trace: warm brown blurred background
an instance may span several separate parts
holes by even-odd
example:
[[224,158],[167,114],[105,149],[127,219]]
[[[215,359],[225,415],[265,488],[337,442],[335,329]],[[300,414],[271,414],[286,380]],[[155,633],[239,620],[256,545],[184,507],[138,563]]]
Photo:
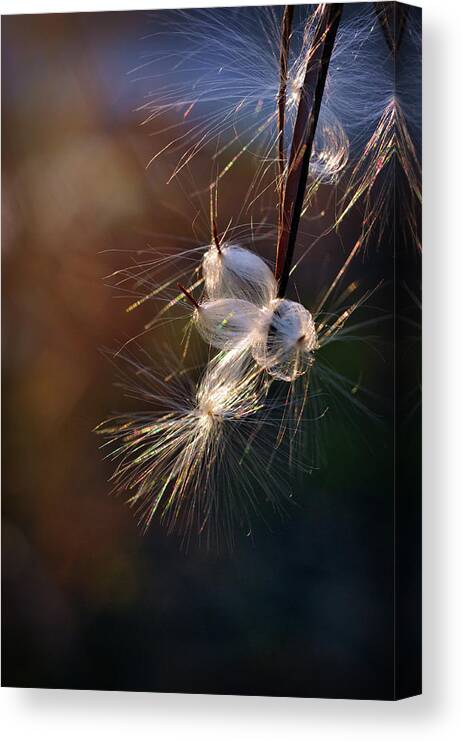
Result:
[[[112,388],[113,369],[100,353],[101,347],[114,347],[140,330],[152,309],[125,314],[126,303],[102,279],[162,234],[194,243],[192,225],[207,239],[207,202],[190,197],[193,187],[165,185],[171,163],[163,160],[147,171],[146,163],[163,142],[139,127],[143,88],[126,73],[138,63],[148,18],[141,12],[9,17],[2,19],[3,238],[2,243],[3,345],[3,682],[9,685],[223,692],[366,696],[387,694],[392,674],[389,549],[391,528],[389,438],[366,419],[363,431],[353,426],[347,446],[335,425],[329,437],[328,468],[300,485],[298,516],[258,532],[258,548],[248,540],[236,554],[210,554],[195,549],[186,556],[156,523],[144,537],[125,504],[109,496],[110,464],[103,460],[93,427],[119,406],[119,391]],[[222,186],[223,224],[240,206],[239,178],[248,186],[255,166],[249,157]],[[307,287],[332,273],[332,252],[326,251],[318,273],[306,271]],[[207,185],[210,169],[207,151],[198,161],[195,178]],[[371,384],[380,388],[386,374],[378,360],[372,362]]]
[[2,242],[3,306],[3,508],[5,658],[7,682],[39,684],[42,677],[59,684],[60,667],[70,661],[79,639],[79,618],[71,604],[113,606],[116,613],[142,588],[138,569],[129,545],[139,538],[134,520],[108,495],[107,472],[91,429],[107,413],[110,394],[108,369],[97,349],[120,337],[121,315],[102,279],[112,268],[105,250],[133,248],[136,230],[153,223],[155,192],[144,170],[143,137],[137,137],[132,90],[126,74],[143,25],[142,14],[10,16],[2,19],[3,73],[3,238]]

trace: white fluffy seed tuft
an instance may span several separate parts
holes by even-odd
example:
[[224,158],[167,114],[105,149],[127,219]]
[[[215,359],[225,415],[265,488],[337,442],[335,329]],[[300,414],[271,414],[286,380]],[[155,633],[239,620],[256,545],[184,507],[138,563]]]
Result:
[[313,362],[313,352],[317,347],[317,337],[315,325],[311,313],[299,303],[284,299],[277,299],[270,304],[267,310],[261,313],[261,323],[258,331],[254,336],[252,352],[256,362],[272,376],[284,381],[292,381],[308,371]]
[[212,245],[203,258],[202,267],[206,293],[209,299],[230,298],[240,299],[248,301],[259,306],[266,305],[276,297],[277,287],[275,278],[270,268],[264,260],[254,253],[236,244],[229,244],[225,243],[219,251],[216,246]]
[[224,350],[230,350],[250,343],[250,337],[259,325],[261,312],[257,306],[241,299],[224,298],[203,302],[194,312],[194,320],[197,328],[203,339],[213,347]]

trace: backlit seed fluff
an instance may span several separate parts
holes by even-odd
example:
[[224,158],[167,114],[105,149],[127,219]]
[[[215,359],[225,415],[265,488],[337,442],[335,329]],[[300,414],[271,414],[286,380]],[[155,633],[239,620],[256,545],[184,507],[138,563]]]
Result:
[[259,329],[255,334],[252,348],[252,352],[256,362],[272,376],[284,381],[290,381],[307,372],[313,362],[313,352],[317,347],[317,337],[315,325],[311,313],[299,303],[284,299],[278,299],[273,301],[265,311],[261,313],[261,321]]
[[202,268],[206,293],[209,299],[232,298],[246,300],[259,306],[266,305],[276,297],[277,287],[275,278],[270,268],[264,260],[254,253],[236,244],[224,244],[219,251],[216,246],[212,245],[203,257]]
[[260,311],[257,306],[241,299],[223,298],[204,302],[194,311],[194,321],[199,332],[205,341],[209,343],[212,347],[227,350],[238,347],[250,342],[250,338],[260,321]]

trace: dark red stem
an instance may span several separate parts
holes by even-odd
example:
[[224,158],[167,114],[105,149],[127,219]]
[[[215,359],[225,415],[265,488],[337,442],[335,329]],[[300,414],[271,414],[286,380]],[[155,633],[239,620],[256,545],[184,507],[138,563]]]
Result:
[[279,198],[278,203],[278,223],[280,228],[282,218],[284,194],[284,175],[285,163],[284,136],[287,84],[288,74],[288,56],[294,9],[293,5],[286,5],[282,19],[281,32],[280,59],[280,78],[277,102],[278,118],[278,194]]
[[316,29],[309,54],[296,117],[286,180],[281,228],[278,236],[277,247],[276,276],[278,283],[278,296],[283,297],[286,293],[304,198],[313,143],[317,124],[330,60],[342,11],[343,4],[325,4],[320,11],[320,19]]
[[198,302],[196,301],[192,295],[182,284],[178,283],[177,285],[179,289],[185,296],[189,303],[197,309],[199,310],[200,306]]

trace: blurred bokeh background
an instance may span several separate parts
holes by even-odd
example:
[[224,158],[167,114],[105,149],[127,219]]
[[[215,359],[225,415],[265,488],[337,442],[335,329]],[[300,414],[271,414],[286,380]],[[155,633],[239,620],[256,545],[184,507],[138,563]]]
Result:
[[[193,545],[186,555],[156,522],[144,536],[125,503],[110,496],[111,465],[104,460],[92,428],[120,405],[120,392],[112,386],[114,371],[100,351],[136,334],[150,316],[150,306],[130,314],[104,277],[127,264],[127,254],[156,244],[157,235],[195,243],[193,225],[207,239],[207,200],[191,196],[194,187],[176,183],[166,186],[170,164],[163,159],[147,170],[146,163],[164,141],[139,125],[143,88],[127,73],[138,64],[149,18],[143,12],[5,17],[2,21],[2,98],[3,482],[3,681],[5,685],[253,694],[389,697],[393,681],[393,570],[392,436],[387,421],[356,420],[345,434],[335,417],[326,434],[325,466],[297,485],[297,507],[284,522],[272,521],[270,529],[258,523],[253,539],[242,539],[232,554],[209,552]],[[353,366],[362,367],[380,401],[378,415],[390,406],[391,364],[385,356],[362,349]],[[252,178],[254,163],[251,156],[245,157],[221,189],[225,225]],[[326,248],[317,273],[308,269],[300,283],[307,288],[331,275],[340,258],[338,242]],[[387,260],[379,254],[376,261],[359,260],[357,273],[374,283]],[[196,163],[195,180],[207,182],[211,166],[206,149]],[[351,365],[350,350],[340,348],[337,359]],[[387,307],[388,294],[378,295],[377,305]],[[359,223],[346,227],[355,235]]]

